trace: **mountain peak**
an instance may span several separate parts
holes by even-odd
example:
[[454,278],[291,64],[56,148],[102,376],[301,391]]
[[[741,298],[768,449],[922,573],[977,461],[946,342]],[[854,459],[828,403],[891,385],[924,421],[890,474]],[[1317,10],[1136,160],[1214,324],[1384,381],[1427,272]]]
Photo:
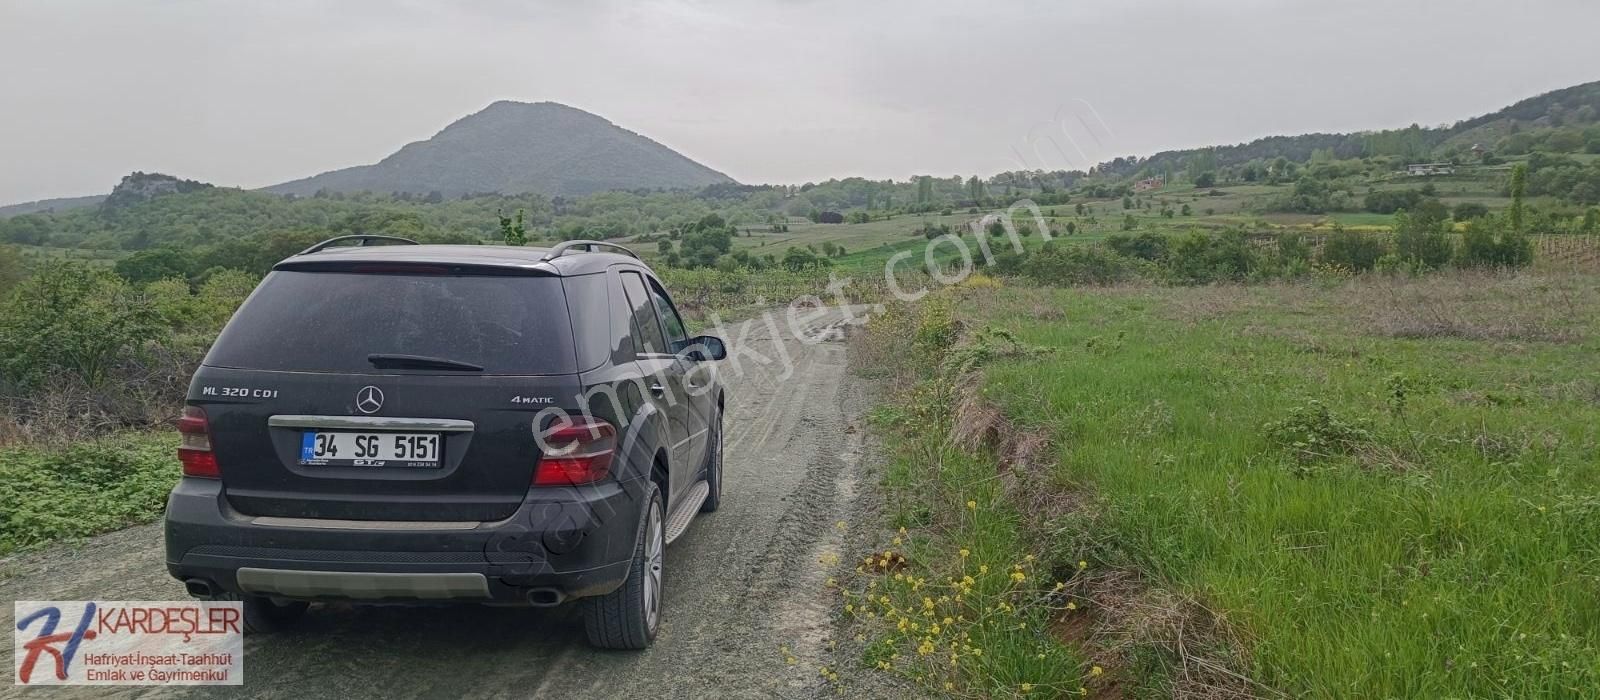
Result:
[[614,189],[674,189],[732,182],[730,178],[641,135],[618,126],[598,115],[559,103],[500,100],[451,123],[428,140],[411,143],[376,164],[339,170],[266,188],[275,193],[310,195],[318,191],[439,192],[447,196],[481,192],[517,193],[528,192],[573,196]]

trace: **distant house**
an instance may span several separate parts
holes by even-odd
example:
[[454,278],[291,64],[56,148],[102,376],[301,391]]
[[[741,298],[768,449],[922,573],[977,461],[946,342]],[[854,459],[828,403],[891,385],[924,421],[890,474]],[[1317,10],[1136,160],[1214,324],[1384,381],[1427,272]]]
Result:
[[1455,166],[1450,163],[1422,163],[1418,164],[1408,164],[1406,172],[1410,176],[1452,175],[1455,171]]
[[1134,183],[1134,192],[1142,192],[1150,190],[1159,189],[1166,184],[1164,175],[1140,180]]

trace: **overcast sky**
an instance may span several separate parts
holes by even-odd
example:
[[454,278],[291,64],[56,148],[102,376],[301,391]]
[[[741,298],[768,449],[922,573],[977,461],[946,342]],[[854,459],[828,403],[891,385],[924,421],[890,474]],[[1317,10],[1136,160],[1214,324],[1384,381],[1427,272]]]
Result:
[[259,187],[336,168],[373,162],[498,99],[555,101],[590,110],[747,183],[795,183],[856,175],[879,178],[1081,167],[1118,155],[1244,141],[1270,134],[1352,130],[1450,122],[1496,109],[1523,97],[1600,78],[1600,1],[1358,0],[1128,0],[1088,2],[848,2],[844,1],[442,2],[264,2],[0,0],[0,203],[105,192],[130,170],[156,171],[226,185]]

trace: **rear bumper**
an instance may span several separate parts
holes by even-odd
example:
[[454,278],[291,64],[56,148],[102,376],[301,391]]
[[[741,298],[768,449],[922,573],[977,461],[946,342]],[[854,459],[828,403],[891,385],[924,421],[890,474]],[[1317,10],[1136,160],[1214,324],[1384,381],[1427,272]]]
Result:
[[170,574],[181,580],[201,579],[213,590],[297,599],[384,602],[472,601],[505,604],[527,604],[531,592],[540,604],[608,593],[625,581],[638,530],[640,485],[638,481],[581,487],[532,489],[514,515],[501,521],[475,523],[306,520],[250,516],[234,510],[223,495],[220,481],[184,478],[169,496],[165,525],[166,562]]

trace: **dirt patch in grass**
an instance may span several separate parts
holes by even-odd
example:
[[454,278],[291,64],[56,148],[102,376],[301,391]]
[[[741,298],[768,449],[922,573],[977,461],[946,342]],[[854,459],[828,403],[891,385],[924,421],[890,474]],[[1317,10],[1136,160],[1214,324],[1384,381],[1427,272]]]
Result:
[[1091,664],[1107,670],[1099,676],[1091,674],[1089,689],[1093,697],[1125,697],[1152,679],[1141,674],[1158,673],[1169,683],[1165,689],[1175,698],[1202,699],[1284,697],[1281,693],[1253,682],[1240,671],[1249,664],[1242,651],[1247,646],[1228,619],[1195,599],[1152,585],[1132,571],[1114,570],[1077,578],[1068,593],[1075,606],[1061,615],[1050,628],[1052,635],[1085,650]]

